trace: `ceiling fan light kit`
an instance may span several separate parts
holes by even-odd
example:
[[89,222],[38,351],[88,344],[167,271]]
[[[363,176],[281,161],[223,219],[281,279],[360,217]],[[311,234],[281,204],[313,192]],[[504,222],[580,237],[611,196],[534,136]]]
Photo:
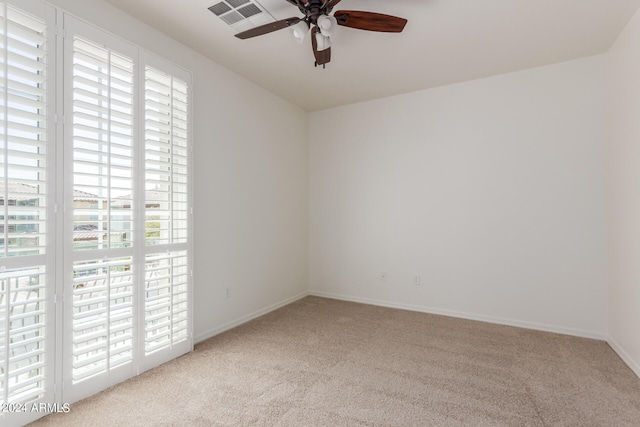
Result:
[[337,25],[356,29],[380,32],[392,32],[397,33],[402,32],[407,22],[406,19],[388,15],[371,12],[345,10],[337,11],[330,15],[334,7],[342,0],[285,0],[297,7],[305,16],[301,18],[291,17],[256,27],[234,35],[242,40],[262,35],[288,27],[296,42],[302,43],[307,32],[312,31],[311,43],[315,59],[315,66],[321,65],[324,67],[330,61],[331,53],[331,46],[330,37]]
[[309,24],[303,20],[300,20],[299,22],[289,27],[289,30],[294,39],[301,45],[306,35],[310,29]]
[[322,51],[330,48],[331,46],[330,38],[320,32],[316,32],[315,36],[316,36],[317,49],[318,51]]
[[333,29],[337,24],[337,20],[334,16],[320,15],[317,20],[317,24],[322,34],[326,36],[330,36]]

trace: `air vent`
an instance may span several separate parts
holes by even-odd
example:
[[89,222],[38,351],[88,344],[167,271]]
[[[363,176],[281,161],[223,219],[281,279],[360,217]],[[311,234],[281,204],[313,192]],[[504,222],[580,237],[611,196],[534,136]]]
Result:
[[261,13],[261,11],[258,7],[253,4],[248,4],[250,5],[245,6],[240,9],[238,9],[238,12],[244,16],[246,18],[248,18],[255,15],[259,13]]
[[258,3],[254,0],[222,0],[208,7],[208,10],[218,17],[224,22],[239,32],[243,31],[265,24],[276,21],[272,15]]
[[230,6],[223,2],[220,2],[208,8],[209,10],[217,16],[219,16],[233,9]]
[[229,25],[232,25],[246,18],[243,17],[243,16],[238,13],[234,11],[232,12],[227,14],[223,16],[221,16],[221,19]]

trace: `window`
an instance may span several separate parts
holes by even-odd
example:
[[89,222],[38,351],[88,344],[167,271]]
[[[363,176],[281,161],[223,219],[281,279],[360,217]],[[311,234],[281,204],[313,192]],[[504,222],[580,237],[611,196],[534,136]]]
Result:
[[[73,402],[187,352],[192,349],[190,234],[190,73],[37,0],[21,0],[17,2],[0,2],[0,403],[25,404]],[[0,425],[22,425],[44,414],[28,411],[21,413],[0,413]],[[52,72],[61,68],[64,77],[57,80]],[[54,97],[59,92],[62,97],[57,103]],[[54,386],[56,376],[63,382]]]
[[10,247],[9,242],[18,236],[19,229],[31,228],[35,253],[44,255],[46,244],[46,204],[47,186],[46,175],[47,153],[47,49],[46,22],[26,14],[10,5],[2,4],[2,51],[0,77],[2,81],[0,96],[0,120],[2,144],[0,148],[0,216],[3,244],[0,250],[0,257],[8,257],[34,254],[34,250],[26,251],[19,246]]
[[68,88],[65,115],[68,121],[65,142],[66,205],[74,207],[65,238],[65,294],[73,297],[65,312],[65,326],[71,333],[65,335],[65,397],[71,402],[191,350],[189,234],[189,74],[159,58],[141,52],[135,46],[66,16],[65,65],[72,71],[65,76]]
[[72,113],[73,193],[85,195],[83,201],[73,202],[73,225],[75,230],[92,230],[94,239],[74,239],[73,250],[127,248],[132,246],[132,210],[134,130],[134,63],[132,58],[95,44],[79,36],[73,36],[73,108]]
[[[53,400],[53,334],[46,328],[55,313],[51,301],[54,269],[48,256],[50,205],[48,178],[51,149],[52,124],[49,115],[52,68],[50,64],[52,41],[47,24],[47,13],[50,9],[42,7],[36,14],[2,1],[0,5],[0,402],[24,405]],[[16,422],[27,422],[35,418],[30,414],[15,414]],[[5,414],[0,414],[0,423],[4,423]]]
[[133,191],[137,185],[134,178],[136,115],[134,104],[136,96],[135,76],[137,51],[134,46],[113,38],[71,18],[65,18],[65,25],[69,35],[66,41],[66,63],[71,71],[67,77],[70,89],[65,115],[71,123],[66,130],[67,162],[65,166],[66,182],[70,184],[66,189],[66,206],[72,206],[72,233],[65,233],[65,274],[67,286],[63,292],[72,298],[65,309],[69,333],[65,337],[65,399],[73,401],[135,374],[136,311],[134,290],[136,285],[135,270],[136,257],[133,236]]
[[189,269],[187,253],[188,221],[188,83],[148,65],[145,70],[145,264],[145,354],[149,355],[161,349],[169,348],[188,339],[188,273]]

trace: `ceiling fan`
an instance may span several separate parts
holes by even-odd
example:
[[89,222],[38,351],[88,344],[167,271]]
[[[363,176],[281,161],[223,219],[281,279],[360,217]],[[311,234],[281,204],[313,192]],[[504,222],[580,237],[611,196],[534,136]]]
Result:
[[407,22],[406,19],[388,15],[371,12],[346,10],[337,11],[331,16],[332,9],[342,0],[286,0],[300,10],[305,16],[301,18],[292,17],[256,27],[234,35],[241,39],[251,38],[286,28],[290,28],[291,33],[300,44],[307,33],[311,33],[311,40],[315,61],[315,66],[322,65],[324,69],[326,63],[330,62],[331,54],[330,34],[337,25],[364,30],[382,32],[402,32]]

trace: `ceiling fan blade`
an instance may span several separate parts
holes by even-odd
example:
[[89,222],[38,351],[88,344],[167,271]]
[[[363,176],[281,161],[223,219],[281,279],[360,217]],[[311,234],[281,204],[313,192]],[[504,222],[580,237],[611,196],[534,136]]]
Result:
[[331,56],[331,48],[329,47],[323,50],[318,51],[318,46],[316,37],[316,33],[321,34],[318,27],[314,27],[312,31],[312,35],[311,39],[314,56],[316,60],[316,65],[323,65],[330,62]]
[[402,32],[407,22],[406,19],[388,15],[370,12],[358,11],[342,10],[334,13],[334,16],[337,20],[338,25],[344,26],[357,29],[382,32]]
[[295,17],[285,19],[259,26],[234,35],[238,38],[243,39],[251,38],[262,35],[282,29],[298,23],[302,19]]

